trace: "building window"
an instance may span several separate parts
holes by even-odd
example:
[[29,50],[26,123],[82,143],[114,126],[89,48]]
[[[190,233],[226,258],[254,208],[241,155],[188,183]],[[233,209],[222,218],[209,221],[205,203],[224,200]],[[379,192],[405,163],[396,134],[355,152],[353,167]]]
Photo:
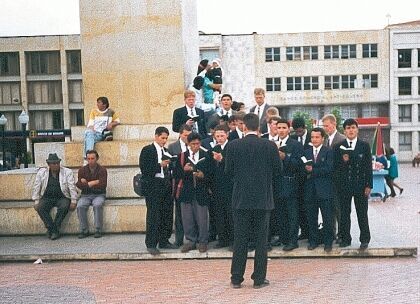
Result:
[[341,78],[341,87],[342,89],[355,88],[355,85],[356,75],[342,75]]
[[265,49],[266,53],[265,54],[266,62],[279,61],[280,61],[280,48],[278,47],[274,47],[276,48],[267,48]]
[[84,111],[82,110],[71,110],[70,113],[70,125],[73,126],[84,126]]
[[363,88],[378,88],[378,74],[364,74],[363,77]]
[[411,49],[402,49],[398,50],[398,68],[410,68],[411,66]]
[[338,107],[340,111],[342,118],[343,119],[354,118],[358,117],[357,105],[350,105],[348,106],[340,106]]
[[339,45],[326,45],[328,46],[324,46],[324,59],[336,59],[340,58]]
[[399,151],[411,151],[412,149],[412,133],[410,132],[399,132]]
[[304,90],[317,90],[319,89],[319,85],[318,76],[307,76],[309,77],[304,77]]
[[74,73],[80,73],[82,72],[81,57],[81,51],[79,50],[70,50],[72,51],[67,51],[67,71],[69,74]]
[[11,52],[9,53],[0,53],[0,76],[18,76],[20,75],[19,54],[18,52]]
[[354,44],[350,45],[341,45],[341,59],[357,58],[356,57],[356,45]]
[[281,78],[279,77],[276,77],[272,78],[266,78],[266,91],[281,91]]
[[301,53],[302,55],[302,52],[301,47],[287,47],[286,50],[286,59],[289,60],[302,60]]
[[302,90],[302,77],[287,77],[287,89],[288,91],[297,90]]
[[411,77],[399,77],[398,79],[399,91],[398,89],[399,95],[411,95]]
[[362,117],[379,117],[379,105],[371,104],[363,104],[362,107]]
[[63,103],[62,92],[62,88],[61,81],[32,81],[28,83],[28,102],[32,104],[45,103],[52,103],[50,104],[58,103]]
[[400,105],[398,106],[399,114],[399,122],[411,122],[412,120],[412,105]]
[[63,129],[63,112],[61,111],[30,111],[29,115],[30,119],[29,123],[30,125],[30,129],[41,130],[59,129]]
[[83,90],[82,81],[80,80],[70,80],[68,81],[69,101],[71,103],[82,103],[83,101]]
[[325,76],[325,90],[338,89],[340,88],[340,76]]
[[377,54],[378,56],[377,44],[363,44],[362,48],[363,52],[362,56],[364,57],[362,58],[374,58],[378,57]]
[[27,52],[26,60],[27,64],[27,74],[32,75],[60,74],[60,55],[59,51],[50,51],[48,52]]
[[0,83],[0,105],[13,104],[17,105],[20,104],[21,100],[20,95],[20,82],[2,82],[4,83]]
[[318,47],[316,46],[304,46],[303,49],[303,60],[317,60],[318,58]]

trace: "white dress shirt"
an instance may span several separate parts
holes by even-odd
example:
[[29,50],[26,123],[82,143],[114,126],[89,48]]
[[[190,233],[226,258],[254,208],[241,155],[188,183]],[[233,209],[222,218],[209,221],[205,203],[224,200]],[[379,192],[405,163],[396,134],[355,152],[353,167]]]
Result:
[[[163,163],[162,162],[162,149],[163,149],[160,145],[155,142],[154,141],[154,145],[157,151],[158,161],[159,164]],[[163,167],[161,167],[161,172],[155,174],[155,177],[160,178],[164,178],[164,174]]]

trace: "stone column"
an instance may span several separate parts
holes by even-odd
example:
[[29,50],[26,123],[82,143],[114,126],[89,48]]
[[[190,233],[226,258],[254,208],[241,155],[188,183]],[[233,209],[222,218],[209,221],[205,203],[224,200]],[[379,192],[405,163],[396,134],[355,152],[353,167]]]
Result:
[[81,42],[85,112],[85,118],[96,104],[96,97],[107,96],[110,101],[110,106],[119,113],[122,123],[135,125],[155,123],[166,124],[171,122],[173,109],[183,104],[183,92],[187,85],[192,82],[199,58],[198,37],[195,0],[175,0],[169,1],[135,0],[120,1],[116,0],[80,0]]

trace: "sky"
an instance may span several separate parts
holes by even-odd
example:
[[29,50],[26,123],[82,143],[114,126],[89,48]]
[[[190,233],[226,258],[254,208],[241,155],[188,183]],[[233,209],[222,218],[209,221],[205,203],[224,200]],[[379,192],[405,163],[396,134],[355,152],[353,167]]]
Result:
[[[314,32],[330,31],[382,29],[389,24],[420,20],[420,0],[352,0],[348,1],[332,0],[302,0],[298,1],[264,0],[255,1],[247,0],[215,0],[209,1],[197,0],[198,30],[208,33],[232,34],[269,33]],[[23,36],[69,34],[76,34],[80,33],[78,5],[80,0],[1,0],[0,19],[0,36]]]

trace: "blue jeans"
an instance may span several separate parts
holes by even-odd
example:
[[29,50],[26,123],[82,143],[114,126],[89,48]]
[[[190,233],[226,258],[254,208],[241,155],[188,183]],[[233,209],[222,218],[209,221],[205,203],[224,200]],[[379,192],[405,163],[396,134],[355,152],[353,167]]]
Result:
[[94,149],[94,147],[95,143],[103,140],[103,137],[101,132],[99,132],[89,129],[88,128],[85,132],[84,139],[84,152],[83,156],[85,159],[86,155],[86,152],[90,150]]

